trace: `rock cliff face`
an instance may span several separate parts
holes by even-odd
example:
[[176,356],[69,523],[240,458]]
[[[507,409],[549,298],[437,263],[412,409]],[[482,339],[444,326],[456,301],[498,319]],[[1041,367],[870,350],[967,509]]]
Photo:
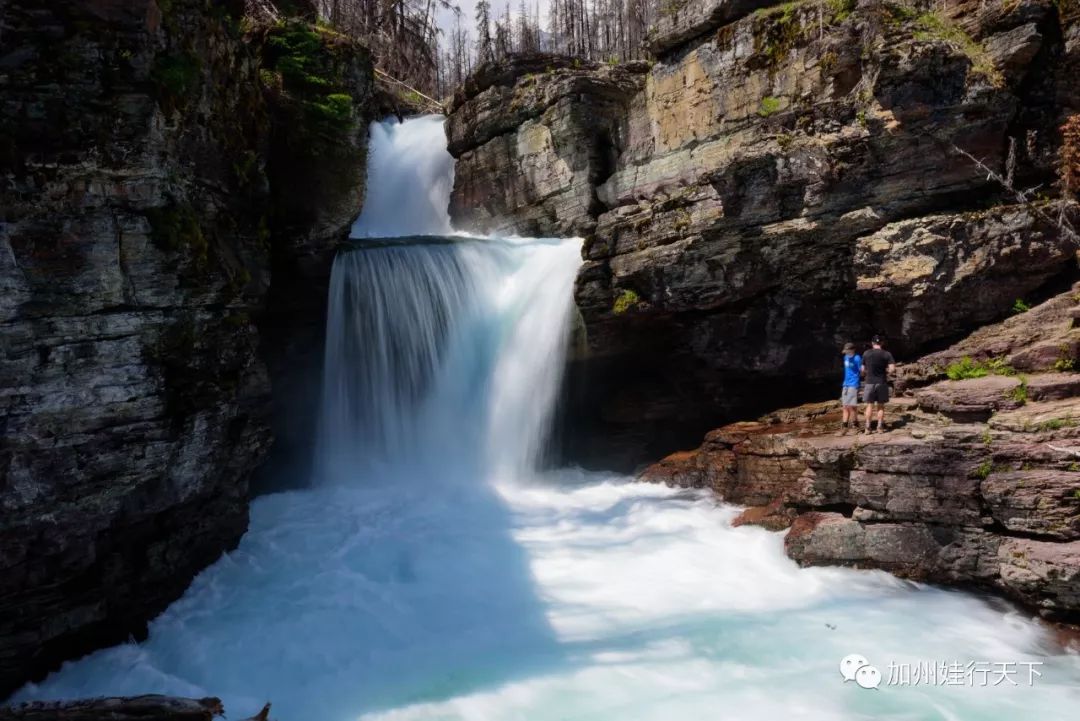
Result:
[[457,160],[450,212],[456,226],[487,232],[516,232],[540,237],[591,233],[601,208],[595,189],[611,173],[624,140],[629,99],[642,87],[646,65],[604,66],[563,58],[543,56],[517,59],[480,69],[455,96],[447,129],[449,150]]
[[[1077,63],[1076,18],[1049,1],[1031,0],[1003,5],[954,2],[924,6],[878,2],[772,3],[747,0],[692,0],[668,4],[649,41],[659,57],[650,67],[507,68],[463,91],[450,117],[451,152],[460,157],[452,205],[459,225],[533,233],[577,231],[585,237],[585,259],[575,292],[588,337],[588,361],[572,376],[584,417],[575,456],[629,465],[669,449],[721,421],[820,396],[831,385],[835,351],[843,341],[885,332],[898,355],[911,357],[1007,314],[1015,298],[1044,298],[1076,273],[1072,246],[1038,208],[1022,207],[973,158],[1020,186],[1052,187],[1060,124],[1079,107],[1071,76]],[[521,165],[529,170],[524,187],[513,185],[507,174]]]
[[821,403],[773,413],[758,421],[729,424],[708,434],[699,450],[674,454],[646,470],[642,479],[696,487],[709,487],[729,501],[750,506],[735,523],[755,523],[776,530],[790,527],[785,543],[788,554],[802,564],[836,564],[883,569],[914,579],[991,587],[1052,619],[1080,623],[1080,376],[1072,370],[1076,345],[1080,340],[1080,286],[1002,324],[986,327],[957,345],[901,369],[901,379],[912,394],[889,405],[889,432],[883,435],[839,434],[839,404]]
[[[41,3],[12,0],[0,12],[4,51],[0,63],[0,176],[0,626],[0,697],[66,658],[142,633],[146,622],[180,594],[194,574],[236,543],[246,528],[248,481],[269,447],[268,408],[270,385],[255,324],[278,280],[271,281],[272,258],[327,255],[344,221],[343,204],[358,208],[363,178],[353,170],[322,214],[303,216],[303,197],[280,214],[292,172],[279,137],[288,131],[346,136],[345,152],[363,142],[359,114],[371,81],[366,53],[355,47],[337,47],[340,86],[357,88],[345,101],[297,92],[274,65],[272,53],[291,52],[281,37],[288,24],[245,37],[239,4],[197,0]],[[349,165],[363,167],[362,152]]]

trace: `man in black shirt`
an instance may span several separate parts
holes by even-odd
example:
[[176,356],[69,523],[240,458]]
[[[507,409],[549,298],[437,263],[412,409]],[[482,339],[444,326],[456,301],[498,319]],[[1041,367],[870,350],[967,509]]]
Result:
[[863,354],[863,371],[865,375],[864,396],[863,400],[867,405],[865,419],[865,434],[871,434],[872,415],[875,410],[877,415],[877,433],[883,433],[884,406],[889,401],[888,375],[895,370],[895,361],[891,353],[882,349],[882,339],[876,335],[872,340],[872,349]]

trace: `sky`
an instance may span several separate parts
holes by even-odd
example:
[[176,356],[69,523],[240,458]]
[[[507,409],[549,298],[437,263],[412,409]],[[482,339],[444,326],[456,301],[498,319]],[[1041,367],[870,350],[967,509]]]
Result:
[[[477,0],[457,0],[456,4],[460,7],[462,15],[462,22],[469,31],[471,36],[475,41],[475,17]],[[444,37],[448,37],[450,29],[454,26],[454,13],[448,10],[439,10],[439,24],[443,31]],[[549,0],[525,0],[531,9],[539,3],[541,27],[546,28]],[[493,17],[501,17],[505,14],[508,0],[490,0],[492,8]],[[509,0],[511,15],[514,16],[518,15],[519,0]]]

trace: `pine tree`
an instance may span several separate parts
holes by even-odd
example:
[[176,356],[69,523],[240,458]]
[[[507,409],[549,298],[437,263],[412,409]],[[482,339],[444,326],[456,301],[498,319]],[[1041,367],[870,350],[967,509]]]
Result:
[[476,9],[477,39],[477,49],[479,58],[479,62],[494,62],[495,58],[491,32],[490,4],[489,0],[479,0]]

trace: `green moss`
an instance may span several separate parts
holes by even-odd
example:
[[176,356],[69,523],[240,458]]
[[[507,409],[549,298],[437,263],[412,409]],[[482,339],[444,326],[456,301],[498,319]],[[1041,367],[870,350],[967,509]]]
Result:
[[950,19],[933,12],[926,12],[916,16],[914,20],[917,29],[913,35],[917,40],[946,42],[965,54],[971,62],[971,70],[984,76],[995,86],[1003,85],[1004,78],[996,68],[992,58],[981,44],[974,39],[961,27]]
[[624,289],[616,299],[613,305],[613,313],[620,315],[625,313],[629,310],[638,305],[641,301],[639,296],[635,291],[628,289]]
[[791,2],[757,11],[764,20],[755,30],[755,49],[767,56],[771,68],[778,66],[803,37],[803,30],[798,11],[805,2]]
[[1012,312],[1015,314],[1021,314],[1026,312],[1030,310],[1030,306],[1026,302],[1021,299],[1016,299],[1012,307]]
[[208,258],[209,244],[194,210],[187,204],[171,204],[171,205],[148,209],[145,213],[151,228],[151,240],[161,249],[171,252],[189,252],[198,267],[205,267]]
[[757,113],[761,118],[766,118],[778,112],[780,109],[782,102],[780,99],[772,96],[767,96],[761,99]]
[[827,0],[826,4],[830,11],[833,22],[843,22],[854,10],[857,4],[856,0]]
[[201,72],[201,65],[197,57],[189,53],[158,55],[151,70],[151,79],[156,85],[158,101],[167,112],[184,107],[197,88]]

